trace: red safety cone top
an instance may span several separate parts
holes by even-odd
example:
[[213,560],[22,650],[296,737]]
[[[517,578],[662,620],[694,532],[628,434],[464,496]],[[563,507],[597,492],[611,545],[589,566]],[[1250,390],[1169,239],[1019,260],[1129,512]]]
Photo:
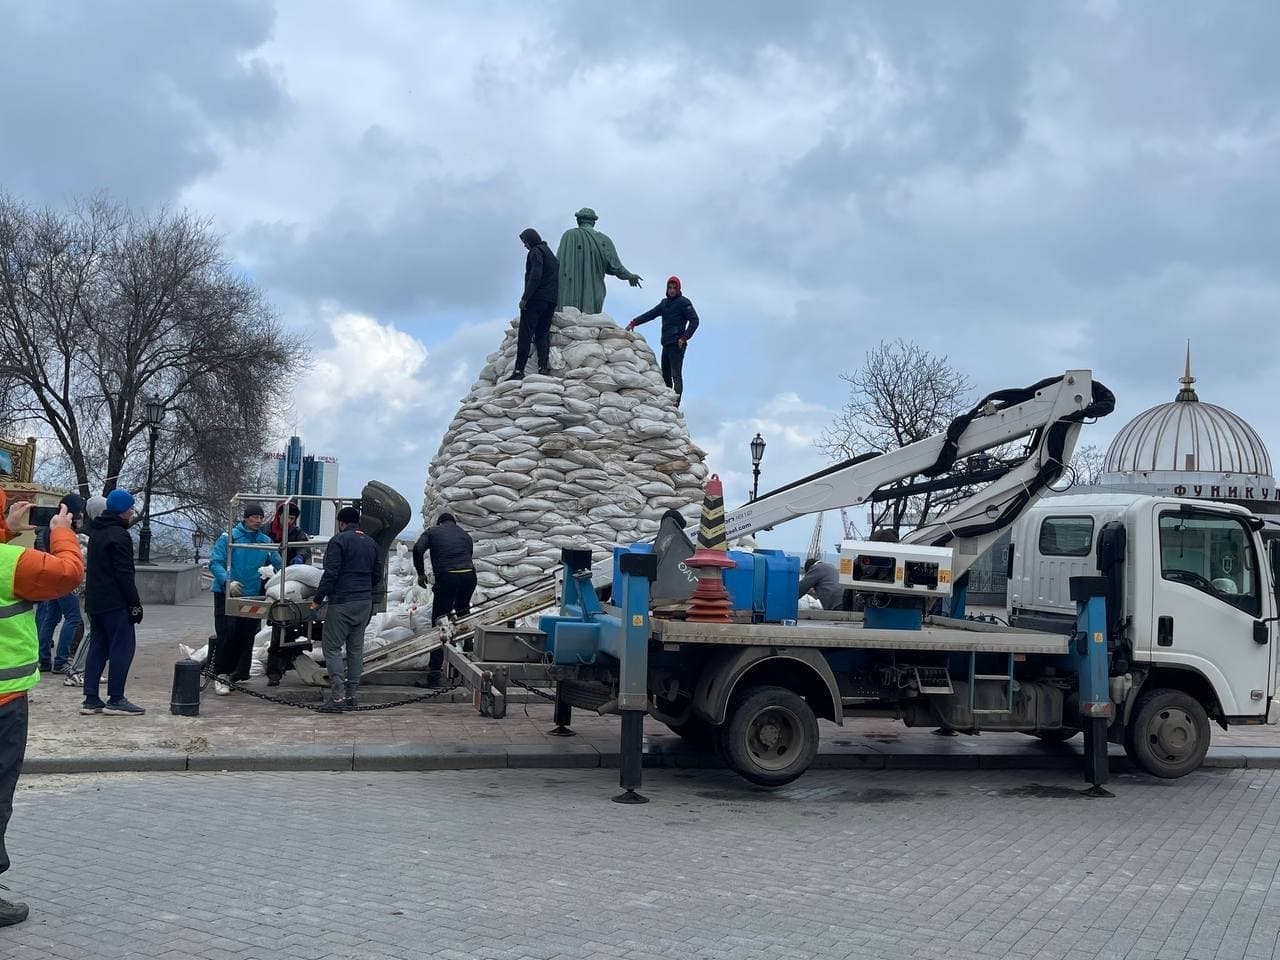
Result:
[[722,485],[717,474],[712,474],[706,484],[698,537],[698,549],[690,559],[686,561],[686,566],[735,567],[736,563],[727,556],[727,543]]

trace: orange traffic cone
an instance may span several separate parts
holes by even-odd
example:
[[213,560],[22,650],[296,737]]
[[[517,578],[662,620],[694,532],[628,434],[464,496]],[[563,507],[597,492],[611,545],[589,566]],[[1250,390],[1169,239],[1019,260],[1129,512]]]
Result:
[[731,601],[723,583],[723,569],[736,567],[736,563],[728,558],[722,485],[717,475],[713,474],[706,483],[698,540],[698,549],[684,564],[695,572],[698,580],[696,590],[686,605],[686,618],[691,621],[704,622],[730,622]]

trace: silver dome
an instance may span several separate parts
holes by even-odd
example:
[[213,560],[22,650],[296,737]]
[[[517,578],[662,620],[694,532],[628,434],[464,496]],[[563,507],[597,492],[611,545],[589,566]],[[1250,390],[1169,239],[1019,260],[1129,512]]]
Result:
[[1150,408],[1137,416],[1118,434],[1108,449],[1103,469],[1104,479],[1153,473],[1224,474],[1272,480],[1272,464],[1265,446],[1258,434],[1244,419],[1220,406],[1200,401],[1193,387],[1188,349],[1186,370],[1181,380],[1182,388],[1174,401]]

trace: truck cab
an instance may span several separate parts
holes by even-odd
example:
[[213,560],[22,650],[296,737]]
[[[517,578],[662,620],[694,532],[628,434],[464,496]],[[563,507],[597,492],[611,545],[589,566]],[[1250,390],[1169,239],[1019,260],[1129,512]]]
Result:
[[[1108,576],[1115,659],[1133,683],[1120,706],[1126,721],[1154,691],[1180,691],[1169,731],[1158,723],[1144,734],[1157,740],[1207,737],[1207,717],[1222,725],[1280,720],[1280,706],[1271,707],[1276,691],[1277,598],[1273,554],[1261,535],[1267,524],[1242,507],[1222,503],[1126,494],[1083,494],[1046,498],[1027,511],[1015,524],[1011,547],[1008,611],[1011,624],[1024,628],[1072,632],[1075,621],[1069,579],[1081,576]],[[1188,696],[1198,704],[1204,715],[1184,703]],[[1165,744],[1168,757],[1180,752]]]

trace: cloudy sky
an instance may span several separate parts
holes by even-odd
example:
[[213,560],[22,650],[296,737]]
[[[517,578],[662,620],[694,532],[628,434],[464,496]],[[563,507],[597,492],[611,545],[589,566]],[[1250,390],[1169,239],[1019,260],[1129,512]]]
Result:
[[[1217,5],[1160,2],[984,3],[731,2],[563,3],[113,2],[0,0],[0,186],[28,201],[55,204],[102,189],[137,207],[187,206],[212,218],[239,266],[261,285],[284,317],[313,336],[317,368],[288,422],[313,452],[338,456],[346,490],[378,477],[417,500],[444,426],[516,310],[524,252],[515,235],[531,224],[554,242],[579,206],[594,206],[626,265],[648,281],[638,292],[611,280],[605,310],[623,321],[658,301],[666,275],[678,273],[704,321],[686,360],[686,412],[691,431],[738,503],[748,490],[750,437],[759,430],[768,442],[761,486],[774,487],[824,464],[812,442],[846,396],[840,380],[880,338],[907,337],[948,356],[984,390],[1026,384],[1072,366],[1089,367],[1118,394],[1120,410],[1081,438],[1103,446],[1131,415],[1176,393],[1185,340],[1191,337],[1201,397],[1236,409],[1273,444],[1280,442],[1277,351],[1280,122],[1280,6],[1264,0]],[[797,521],[784,543],[803,546],[811,523]]]

